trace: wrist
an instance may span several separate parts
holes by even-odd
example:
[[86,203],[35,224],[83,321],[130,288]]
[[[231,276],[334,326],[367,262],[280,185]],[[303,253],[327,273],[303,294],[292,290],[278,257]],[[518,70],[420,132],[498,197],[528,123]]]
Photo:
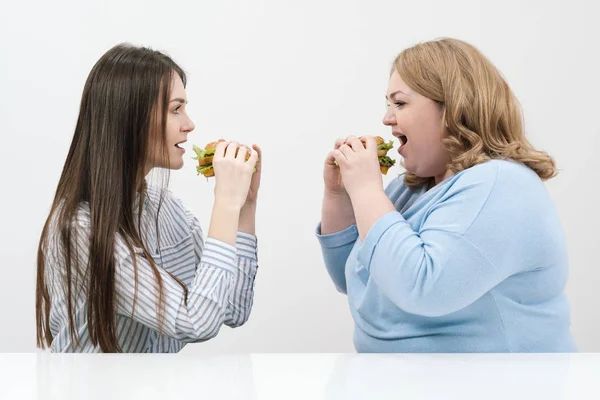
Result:
[[349,200],[349,195],[347,191],[345,189],[340,191],[335,190],[337,191],[326,189],[325,189],[324,193],[324,197],[328,199],[335,200]]
[[376,186],[361,186],[350,192],[349,191],[349,196],[353,204],[365,204],[379,199],[384,197],[387,198],[387,196],[384,191],[382,187]]
[[214,208],[219,210],[237,215],[239,215],[242,207],[239,203],[234,200],[218,197],[220,198],[215,198]]
[[324,196],[322,207],[321,224],[321,234],[324,235],[344,230],[356,222],[352,203],[348,194],[345,190],[342,192],[333,192],[326,190]]
[[242,212],[247,211],[255,211],[257,207],[257,203],[256,200],[249,200],[242,206],[240,211]]

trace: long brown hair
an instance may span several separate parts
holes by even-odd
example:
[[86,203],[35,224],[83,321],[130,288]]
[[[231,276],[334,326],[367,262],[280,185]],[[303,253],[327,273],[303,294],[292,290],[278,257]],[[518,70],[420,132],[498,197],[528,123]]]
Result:
[[[396,58],[393,64],[392,73],[396,70],[404,82],[412,89],[424,96],[439,103],[444,107],[443,124],[447,129],[442,141],[450,157],[450,161],[447,168],[455,173],[491,159],[508,159],[523,163],[537,173],[541,179],[546,180],[557,175],[554,161],[549,155],[534,148],[525,137],[522,114],[518,101],[499,71],[480,51],[468,43],[454,39],[445,38],[418,44],[401,52]],[[420,177],[408,172],[404,175],[406,184],[412,187],[430,184],[433,178]]]
[[[92,68],[84,87],[75,131],[48,217],[42,231],[37,256],[36,308],[37,347],[50,347],[53,339],[50,327],[51,296],[49,290],[62,290],[66,301],[70,337],[76,345],[80,342],[75,328],[74,314],[78,296],[85,294],[90,342],[105,352],[120,352],[116,331],[115,250],[117,234],[122,238],[132,254],[135,271],[135,287],[137,291],[137,271],[134,246],[141,249],[153,268],[160,296],[157,306],[161,331],[165,305],[162,281],[155,262],[150,255],[139,231],[145,190],[145,170],[150,153],[158,151],[166,165],[170,165],[166,146],[166,118],[169,99],[171,77],[177,74],[186,85],[186,74],[173,60],[163,53],[142,47],[120,44],[107,51]],[[90,220],[89,239],[89,258],[83,261],[78,257],[77,242],[77,215],[83,203],[89,207]],[[55,252],[60,255],[61,265],[48,265],[46,252]],[[48,281],[49,273],[46,268],[60,270],[60,279]],[[186,286],[178,280],[184,291]],[[136,205],[138,210],[136,223]]]

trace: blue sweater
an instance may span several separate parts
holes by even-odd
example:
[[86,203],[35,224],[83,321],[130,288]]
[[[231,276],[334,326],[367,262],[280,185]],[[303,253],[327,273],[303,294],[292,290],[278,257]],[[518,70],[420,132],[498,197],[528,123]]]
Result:
[[355,323],[354,342],[357,352],[573,352],[576,347],[570,332],[570,311],[564,291],[568,273],[566,241],[557,212],[541,180],[532,170],[521,164],[509,161],[493,160],[457,173],[429,190],[408,188],[400,175],[385,190],[397,210],[380,217],[361,243],[355,225],[334,234],[320,235],[320,225],[317,232],[328,272],[338,290],[346,294]]

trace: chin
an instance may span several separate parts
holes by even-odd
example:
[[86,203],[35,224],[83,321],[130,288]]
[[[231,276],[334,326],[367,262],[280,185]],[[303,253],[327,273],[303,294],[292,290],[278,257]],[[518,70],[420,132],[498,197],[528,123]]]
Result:
[[406,171],[407,172],[419,178],[426,178],[431,177],[430,175],[426,174],[425,174],[421,171],[420,171],[416,168],[406,167],[406,166],[404,167]]
[[406,160],[403,160],[402,165],[402,166],[406,171],[407,172],[418,176],[417,172],[415,170],[414,166],[406,163]]
[[181,159],[176,159],[171,161],[168,169],[173,170],[179,170],[183,168],[184,164],[183,160]]

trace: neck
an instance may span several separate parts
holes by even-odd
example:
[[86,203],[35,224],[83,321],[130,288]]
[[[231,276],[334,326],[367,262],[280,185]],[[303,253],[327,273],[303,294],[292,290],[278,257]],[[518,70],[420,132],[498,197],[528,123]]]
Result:
[[438,175],[434,177],[434,185],[436,185],[443,181],[449,177],[453,175],[453,172],[449,170],[447,170],[442,174]]

